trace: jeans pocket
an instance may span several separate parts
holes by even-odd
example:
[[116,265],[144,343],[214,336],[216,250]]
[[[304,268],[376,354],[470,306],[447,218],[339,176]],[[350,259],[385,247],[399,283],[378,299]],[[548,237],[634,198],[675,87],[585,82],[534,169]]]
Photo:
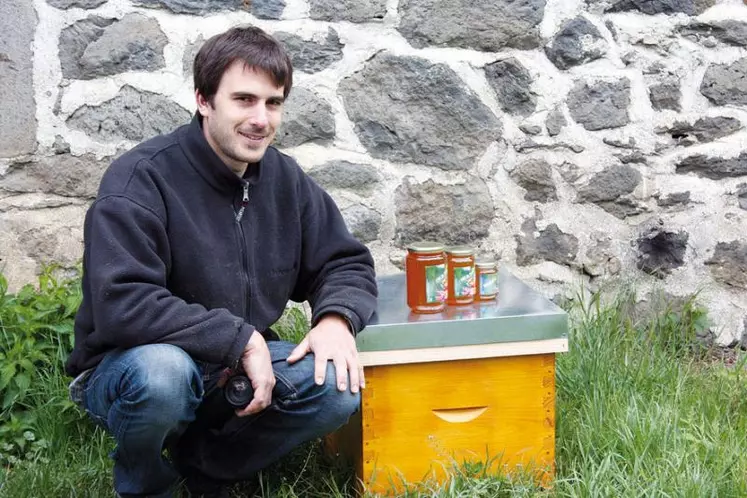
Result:
[[276,370],[275,373],[276,383],[273,392],[273,402],[277,401],[282,404],[294,401],[298,398],[299,395],[298,391],[291,381],[283,374]]
[[106,414],[97,413],[97,410],[91,404],[89,397],[93,395],[92,391],[96,383],[102,375],[94,370],[85,381],[81,394],[82,393],[80,407],[96,425],[108,431],[107,419]]

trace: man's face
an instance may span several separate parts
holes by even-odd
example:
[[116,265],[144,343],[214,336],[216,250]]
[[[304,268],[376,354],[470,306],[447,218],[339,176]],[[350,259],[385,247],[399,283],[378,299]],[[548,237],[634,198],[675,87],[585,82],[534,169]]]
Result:
[[271,143],[281,122],[284,97],[282,86],[277,88],[271,77],[265,72],[248,67],[241,61],[237,61],[230,65],[223,75],[213,101],[212,105],[196,90],[196,97],[198,109],[203,118],[203,131],[208,142],[220,158],[238,175],[243,175],[248,163],[259,162],[267,148]]

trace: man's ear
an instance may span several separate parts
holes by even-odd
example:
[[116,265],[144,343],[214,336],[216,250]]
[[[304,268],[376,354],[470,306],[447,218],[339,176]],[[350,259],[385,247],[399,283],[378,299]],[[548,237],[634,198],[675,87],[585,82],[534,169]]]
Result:
[[210,104],[199,91],[200,90],[195,90],[195,96],[197,107],[198,112],[204,117],[208,114],[208,108],[211,107]]

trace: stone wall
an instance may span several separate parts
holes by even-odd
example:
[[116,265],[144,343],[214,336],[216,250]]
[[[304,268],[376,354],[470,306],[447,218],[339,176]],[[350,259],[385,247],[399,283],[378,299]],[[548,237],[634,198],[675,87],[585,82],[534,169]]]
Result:
[[636,282],[643,292],[659,287],[676,296],[698,291],[711,310],[722,343],[743,338],[747,315],[747,8],[741,0],[5,0],[0,7],[0,265],[14,287],[32,280],[41,262],[54,261],[73,267],[81,256],[82,221],[103,170],[114,156],[138,141],[186,122],[195,107],[189,67],[202,41],[236,23],[257,24],[286,43],[296,67],[296,83],[277,142],[335,196],[351,229],[372,248],[380,274],[399,270],[407,243],[420,238],[473,244],[549,295],[620,282]]

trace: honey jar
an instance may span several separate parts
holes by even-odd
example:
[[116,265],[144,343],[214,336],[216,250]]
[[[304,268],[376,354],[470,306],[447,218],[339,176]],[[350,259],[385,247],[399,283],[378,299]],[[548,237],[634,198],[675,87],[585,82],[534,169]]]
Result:
[[488,301],[496,299],[498,292],[498,280],[497,265],[495,261],[487,259],[479,259],[475,261],[476,275],[476,299],[480,301]]
[[447,296],[446,303],[449,305],[456,305],[469,304],[474,302],[475,287],[475,273],[473,249],[467,246],[454,246],[446,249],[447,280]]
[[443,245],[435,242],[418,242],[407,246],[408,252],[405,260],[407,295],[407,304],[414,313],[437,313],[445,310],[446,292],[446,263]]

